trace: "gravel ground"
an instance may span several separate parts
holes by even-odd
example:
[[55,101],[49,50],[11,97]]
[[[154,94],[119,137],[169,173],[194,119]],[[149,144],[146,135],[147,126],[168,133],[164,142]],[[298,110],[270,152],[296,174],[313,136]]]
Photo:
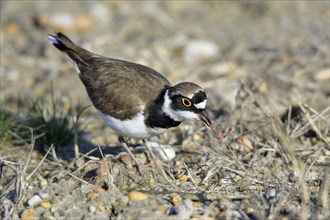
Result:
[[[138,2],[124,1],[1,1],[1,49],[0,206],[0,219],[237,219],[329,219],[329,169],[330,161],[329,134],[330,60],[330,3],[326,1],[271,1],[267,2],[185,1],[142,1]],[[136,170],[131,159],[118,144],[116,135],[102,123],[91,106],[85,90],[67,59],[48,42],[47,34],[61,30],[80,45],[103,55],[128,60],[149,66],[164,74],[173,84],[183,81],[192,81],[202,86],[208,94],[208,112],[220,130],[233,129],[232,134],[223,141],[213,140],[211,131],[198,122],[189,122],[170,132],[150,140],[152,145],[160,145],[176,152],[176,158],[161,167],[149,164],[150,156],[139,140],[132,139],[133,151],[139,161],[147,167],[142,176]]]

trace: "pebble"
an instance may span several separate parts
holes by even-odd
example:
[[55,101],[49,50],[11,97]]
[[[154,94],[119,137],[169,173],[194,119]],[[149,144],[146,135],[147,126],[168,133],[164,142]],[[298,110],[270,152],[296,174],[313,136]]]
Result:
[[173,160],[176,156],[175,150],[169,145],[159,145],[158,143],[154,142],[148,142],[148,144],[154,154],[161,160],[165,162],[169,162]]
[[239,181],[243,178],[241,176],[237,175],[232,179],[236,182]]
[[93,212],[92,213],[96,211],[96,207],[94,206],[89,206],[88,208],[89,212]]
[[215,76],[220,76],[228,74],[232,72],[237,69],[237,67],[233,61],[230,61],[226,62],[222,62],[214,64],[210,69],[210,73]]
[[107,209],[106,208],[105,206],[101,204],[102,205],[99,205],[96,209],[96,211],[101,212],[102,212]]
[[6,32],[13,35],[18,35],[20,32],[20,28],[18,23],[14,21],[8,21],[10,22],[6,22],[4,27],[5,27]]
[[43,178],[43,179],[40,180],[39,184],[42,189],[44,189],[47,185],[48,187],[48,181],[47,180]]
[[196,133],[193,135],[193,139],[196,141],[201,143],[203,140],[203,138],[200,134]]
[[24,210],[21,215],[21,220],[31,220],[36,218],[36,212],[34,208],[31,208]]
[[177,206],[181,205],[182,202],[182,198],[176,193],[172,193],[170,196],[172,204],[175,206]]
[[254,211],[254,209],[250,207],[249,206],[246,210],[247,214],[252,214]]
[[44,212],[43,213],[41,219],[53,219],[52,216],[51,212],[50,211],[46,211]]
[[87,172],[92,170],[93,168],[93,166],[89,163],[90,164],[86,164],[84,167],[84,171]]
[[156,181],[154,177],[150,172],[149,175],[146,175],[145,178],[147,178],[147,182],[146,182],[148,187],[151,188],[155,187],[156,183]]
[[193,213],[194,208],[193,207],[193,203],[190,199],[186,199],[186,201],[185,199],[179,207],[178,205],[178,213],[177,217],[180,219],[189,219]]
[[246,135],[239,138],[238,138],[233,142],[229,145],[232,149],[242,153],[248,153],[252,151],[253,150],[253,146],[248,136],[247,137]]
[[184,53],[184,58],[186,62],[191,63],[196,61],[200,61],[215,58],[219,52],[219,50],[218,46],[214,43],[210,41],[204,40],[193,40],[195,41],[191,41],[185,46]]
[[182,147],[186,148],[190,150],[197,150],[198,148],[197,144],[195,142],[197,141],[194,141],[190,138],[185,138],[182,143]]
[[194,174],[193,179],[195,183],[195,184],[199,185],[202,181],[202,180],[199,176],[195,176]]
[[280,172],[276,172],[275,175],[277,178],[282,178],[286,177],[286,174],[282,171],[278,171]]
[[41,202],[40,206],[43,208],[50,209],[51,208],[51,204],[48,202]]
[[158,205],[158,201],[156,199],[152,198],[148,200],[148,205],[153,206],[151,207],[156,207]]
[[76,167],[83,167],[85,163],[85,162],[84,158],[78,158],[75,162]]
[[184,182],[188,180],[188,176],[183,173],[178,173],[176,176],[176,178],[182,182]]
[[96,188],[88,193],[87,192],[86,198],[90,200],[91,199],[93,198],[95,194],[105,192],[105,191],[106,190],[101,187],[96,187]]
[[99,166],[97,170],[97,175],[100,176],[106,176],[110,174],[107,164],[107,161],[103,159],[99,161]]
[[44,199],[50,196],[49,195],[48,193],[41,193],[40,196],[43,200]]
[[268,188],[266,191],[266,198],[271,198],[275,197],[275,196],[277,192],[278,191],[274,188]]
[[272,188],[269,192],[269,196],[271,197],[275,197],[277,190],[274,188]]
[[220,199],[218,203],[219,207],[220,212],[221,211],[225,211],[227,208],[227,200],[225,199]]
[[29,199],[27,203],[28,203],[29,206],[33,207],[41,204],[42,202],[42,200],[40,196],[39,195],[35,195],[33,196]]
[[162,214],[164,214],[166,210],[166,208],[162,205],[161,205],[157,207],[157,211],[161,213]]
[[119,155],[119,157],[120,161],[126,165],[126,166],[131,167],[132,167],[132,164],[133,160],[129,154],[125,152]]
[[57,13],[43,14],[39,15],[35,17],[35,22],[37,26],[50,29],[56,31],[66,32],[73,31],[80,32],[84,32],[90,29],[93,25],[93,20],[91,16],[84,14],[78,14],[74,15],[69,13],[61,12],[55,12]]
[[324,82],[328,81],[329,83],[330,79],[330,68],[325,68],[327,69],[323,69],[316,73],[314,77],[315,80],[318,81],[326,81]]
[[266,93],[269,91],[269,87],[267,83],[266,82],[262,82],[258,84],[257,87],[258,91],[265,94]]
[[148,198],[148,195],[146,193],[135,191],[133,191],[128,194],[128,199],[131,201],[140,201],[144,200]]
[[190,219],[193,220],[198,220],[202,219],[209,220],[216,220],[216,218],[212,217],[206,217],[202,215],[198,214],[194,214],[192,215],[191,215]]

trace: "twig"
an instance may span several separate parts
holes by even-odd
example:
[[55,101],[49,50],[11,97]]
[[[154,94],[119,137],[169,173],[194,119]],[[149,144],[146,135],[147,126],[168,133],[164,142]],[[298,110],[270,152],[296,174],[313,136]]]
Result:
[[63,171],[72,177],[78,180],[83,183],[90,185],[94,185],[82,179],[71,173],[63,168],[62,169]]
[[78,132],[79,120],[83,112],[87,109],[93,105],[89,105],[87,106],[86,106],[82,108],[78,111],[74,125],[72,128],[74,135],[74,152],[75,158],[78,158],[79,157],[79,153],[78,136]]
[[321,187],[319,191],[318,198],[318,204],[320,205],[317,211],[318,211],[318,216],[315,218],[321,218],[327,216],[329,217],[330,216],[329,205],[329,198],[328,193],[329,195],[330,181],[329,174],[330,170],[328,166],[325,170]]
[[301,104],[298,105],[301,107],[301,108],[304,114],[312,128],[317,134],[320,138],[325,144],[329,145],[329,144],[322,134],[321,133],[317,127],[314,122],[315,121],[317,117],[313,120],[310,115],[308,111],[306,111],[306,108]]
[[40,167],[44,161],[45,160],[52,149],[54,147],[53,144],[52,144],[42,159],[37,166],[31,173],[30,175],[26,177],[26,181],[28,181],[33,175]]

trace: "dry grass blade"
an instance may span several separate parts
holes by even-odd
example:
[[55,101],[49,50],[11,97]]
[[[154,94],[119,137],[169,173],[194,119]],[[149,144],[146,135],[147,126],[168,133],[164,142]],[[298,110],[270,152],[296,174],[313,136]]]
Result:
[[62,169],[65,173],[69,175],[75,179],[76,179],[81,182],[85,184],[92,185],[94,185],[80,178],[68,171],[64,169]]
[[[31,134],[31,145],[29,153],[24,166],[22,172],[17,173],[17,178],[15,186],[16,192],[18,199],[18,205],[22,200],[24,195],[24,191],[27,185],[26,178],[23,177],[26,175],[26,171],[32,155],[35,144],[35,139],[34,137],[32,128],[30,128]],[[20,169],[19,170],[20,172]]]
[[197,189],[198,189],[198,185],[196,183],[194,179],[191,171],[186,164],[186,163],[183,162],[183,163],[188,175],[188,177],[192,182],[196,188]]
[[272,122],[273,131],[279,139],[280,143],[284,150],[284,153],[288,155],[291,159],[291,162],[293,166],[293,170],[295,175],[298,179],[298,183],[301,188],[302,207],[301,216],[300,214],[301,219],[308,219],[310,215],[310,213],[308,207],[308,203],[310,202],[309,193],[304,178],[304,166],[300,160],[295,154],[294,144],[286,133],[282,123],[277,115],[276,114],[273,118],[273,124]]
[[[309,124],[312,128],[317,134],[320,138],[325,144],[329,145],[328,141],[325,138],[315,124],[315,121],[316,119],[313,120],[310,114],[307,110],[307,108],[310,109],[310,107],[305,105],[299,104],[299,105],[301,108],[305,116],[309,123]],[[320,116],[320,114],[317,114],[317,116]],[[330,108],[326,108],[329,109],[330,109]]]
[[86,106],[78,110],[75,121],[74,122],[73,128],[72,126],[74,137],[73,135],[74,143],[74,152],[75,158],[77,158],[79,157],[79,153],[78,136],[79,120],[82,115],[83,112],[87,109],[91,107],[93,105],[90,105]]
[[[327,119],[323,116],[330,110],[330,107],[327,108],[320,113],[313,109],[309,106],[305,104],[299,104],[300,106],[300,108],[304,114],[306,118],[309,123],[304,124],[297,124],[295,128],[291,131],[291,136],[295,138],[304,134],[310,126],[311,126],[318,135],[321,134],[321,136],[318,136],[327,144],[328,144],[324,137],[322,138],[323,135],[320,133],[315,124],[315,120],[316,121],[320,118],[327,123],[328,123]],[[311,116],[309,112],[307,112],[307,110],[312,112],[313,114],[314,112],[314,116]],[[289,122],[288,125],[290,125]]]
[[[5,196],[9,198],[9,199],[2,201],[2,203],[0,207],[2,212],[2,216],[4,220],[8,220],[12,218],[12,215],[14,211],[17,206],[24,189],[23,187],[21,174],[21,167],[20,163],[15,162],[7,161],[1,159],[1,173],[0,173],[2,176],[2,170],[4,166],[8,167],[12,170],[13,170],[15,175],[11,181],[10,180],[8,184],[6,184],[6,189],[4,189],[0,195],[0,199]],[[15,184],[14,189],[15,190],[11,190],[11,192],[15,192],[10,196],[9,197],[10,189],[11,189],[13,184]]]
[[[297,179],[297,181],[294,188],[300,186],[301,190],[301,198],[302,200],[300,216],[301,219],[308,219],[311,214],[308,204],[310,203],[310,198],[309,191],[305,182],[305,165],[295,153],[296,145],[294,141],[290,137],[286,131],[287,131],[276,112],[272,112],[272,116],[268,116],[271,121],[272,128],[272,132],[275,134],[279,141],[279,144],[277,141],[273,141],[273,145],[279,147],[279,152],[282,152],[282,157],[286,159],[286,162],[292,163],[292,170]],[[287,199],[289,197],[290,193],[285,196],[280,199],[280,200],[272,210],[268,217],[269,219],[273,219],[280,208]],[[267,116],[266,112],[260,102],[255,98],[255,105]],[[268,100],[267,99],[269,106],[272,106]],[[276,108],[271,107],[272,110]]]
[[325,173],[323,177],[323,181],[318,195],[318,204],[319,206],[317,212],[318,210],[317,217],[319,218],[328,217],[329,220],[330,214],[329,205],[329,201],[330,183],[330,179],[329,175],[330,169],[326,167],[325,172]]
[[26,181],[28,181],[40,167],[47,157],[48,155],[51,151],[54,146],[52,144],[42,159],[37,166],[31,173],[32,174],[28,174],[30,175],[26,177]]

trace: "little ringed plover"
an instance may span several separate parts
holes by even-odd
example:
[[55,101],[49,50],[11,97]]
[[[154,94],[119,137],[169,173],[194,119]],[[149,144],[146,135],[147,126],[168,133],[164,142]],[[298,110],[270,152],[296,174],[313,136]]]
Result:
[[173,85],[162,75],[156,71],[146,66],[122,60],[105,57],[92,52],[78,46],[62,33],[56,33],[48,36],[49,41],[58,49],[69,57],[75,68],[82,82],[85,86],[90,99],[98,113],[107,125],[120,136],[118,139],[121,144],[131,156],[136,163],[136,159],[127,146],[123,137],[144,139],[161,134],[172,128],[179,126],[181,122],[189,120],[195,120],[199,119],[212,129],[213,133],[216,138],[224,138],[229,133],[220,134],[217,130],[214,123],[206,116],[205,111],[207,100],[206,94],[202,88],[196,84],[191,82],[184,82]]

